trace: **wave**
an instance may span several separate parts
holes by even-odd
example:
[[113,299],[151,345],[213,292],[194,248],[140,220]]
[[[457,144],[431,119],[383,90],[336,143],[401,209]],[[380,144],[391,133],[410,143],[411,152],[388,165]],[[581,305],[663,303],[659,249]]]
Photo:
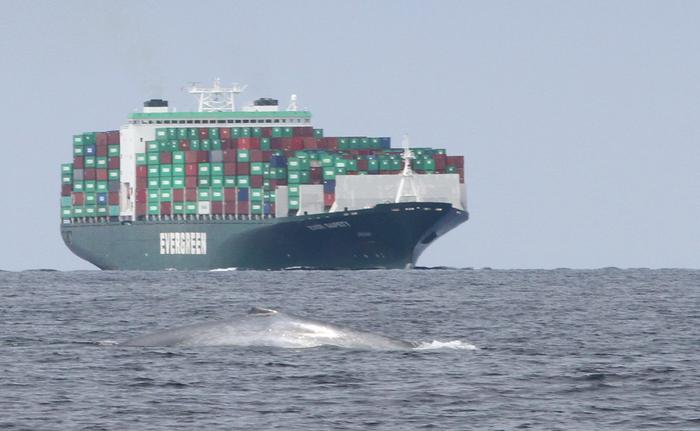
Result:
[[236,271],[239,269],[236,267],[230,267],[226,268],[217,268],[209,270],[209,272],[223,272]]

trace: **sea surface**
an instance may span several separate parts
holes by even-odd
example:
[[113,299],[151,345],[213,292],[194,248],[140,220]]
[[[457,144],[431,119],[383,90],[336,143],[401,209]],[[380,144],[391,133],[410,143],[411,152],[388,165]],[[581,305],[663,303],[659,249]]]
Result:
[[[33,271],[0,273],[0,429],[65,430],[279,429],[284,430],[376,429],[387,430],[437,429],[454,430],[700,430],[700,270],[597,269],[593,270],[471,270],[220,272],[65,272]],[[419,348],[395,349],[349,348],[311,343],[304,348],[270,343],[270,333],[244,345],[234,337],[220,345],[129,347],[119,344],[133,337],[189,324],[242,318],[251,306],[270,307],[298,316],[409,341]],[[305,337],[285,332],[274,337]]]

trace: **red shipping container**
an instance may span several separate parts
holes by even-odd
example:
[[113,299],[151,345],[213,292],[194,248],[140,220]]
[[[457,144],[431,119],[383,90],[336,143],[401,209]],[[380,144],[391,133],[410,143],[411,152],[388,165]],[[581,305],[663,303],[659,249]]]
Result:
[[463,168],[464,166],[464,157],[462,156],[447,156],[447,165],[450,166],[454,166],[458,168]]
[[211,206],[210,208],[211,214],[216,214],[218,215],[223,214],[223,202],[219,201],[213,201],[215,202],[211,202]]
[[209,132],[207,128],[200,128],[199,127],[198,132],[199,139],[208,139],[209,137]]
[[184,200],[184,190],[186,189],[172,189],[172,197],[174,202],[183,202]]
[[107,181],[108,179],[108,170],[106,169],[96,169],[96,180],[101,181]]
[[108,160],[108,168],[111,169],[115,169],[115,170],[120,168],[120,157],[109,157]]
[[304,138],[298,137],[293,137],[295,138],[291,138],[291,145],[289,148],[293,150],[303,150],[304,148]]
[[196,188],[198,185],[198,177],[196,176],[189,176],[185,178],[185,184],[186,188]]
[[236,198],[236,192],[237,190],[233,188],[227,188],[225,189],[224,190],[224,200],[226,201],[235,202]]
[[219,128],[219,138],[222,140],[226,139],[230,139],[231,135],[231,129],[229,128]]
[[161,152],[160,155],[160,163],[163,164],[171,164],[172,162],[172,153],[170,152]]
[[443,154],[434,154],[433,158],[435,162],[435,169],[438,170],[444,170],[446,166],[447,156]]
[[72,191],[72,185],[70,184],[62,184],[61,191],[61,196],[70,196]]
[[235,214],[236,206],[236,205],[235,201],[231,200],[232,201],[226,200],[224,202],[224,207],[223,209],[225,214],[229,215],[230,214]]
[[73,192],[72,195],[72,204],[75,205],[84,205],[84,193],[82,192]]
[[266,137],[270,138],[272,135],[272,128],[270,127],[265,127],[261,128],[262,137]]
[[259,188],[263,187],[263,176],[261,175],[254,175],[250,176],[250,186],[254,188]]
[[293,129],[292,127],[293,135],[293,136],[298,137],[312,137],[313,135],[313,128],[311,127],[294,127]]
[[223,164],[224,170],[224,175],[227,176],[233,176],[237,174],[236,165],[236,163],[232,163],[226,162]]
[[147,184],[148,182],[146,177],[137,177],[136,180],[136,189],[144,189],[144,191],[147,187]]
[[238,138],[237,143],[237,148],[240,149],[250,149],[250,138],[246,137],[241,137],[243,138]]
[[120,143],[120,132],[118,131],[108,131],[107,134],[107,144],[110,145],[119,145]]
[[90,169],[84,169],[84,180],[87,181],[92,181],[96,179],[96,170],[92,168]]
[[243,163],[238,163],[236,168],[237,174],[238,175],[249,175],[250,173],[250,164],[245,162]]
[[108,136],[107,132],[97,132],[95,135],[95,141],[97,146],[105,146],[105,149],[108,142]]
[[260,139],[256,137],[251,137],[246,139],[250,140],[249,141],[249,147],[251,150],[256,149],[260,149]]
[[83,169],[84,165],[84,157],[82,156],[74,156],[73,161],[73,168],[76,169]]
[[137,189],[135,193],[135,199],[137,204],[139,203],[143,203],[143,204],[147,203],[147,190],[145,189]]
[[263,160],[263,154],[261,150],[257,149],[250,149],[249,154],[250,162],[262,162]]
[[147,178],[148,174],[148,166],[146,165],[137,165],[136,168],[136,172],[137,178]]
[[198,174],[198,164],[196,163],[187,163],[185,166],[185,175],[189,177],[192,176],[197,176]]
[[236,162],[237,158],[237,154],[235,149],[228,149],[222,151],[223,162]]
[[95,155],[98,157],[106,157],[108,154],[107,144],[101,145],[103,146],[97,145],[96,148]]
[[197,151],[186,151],[185,154],[185,162],[188,163],[197,163]]
[[270,148],[273,149],[283,149],[284,143],[283,138],[278,138],[274,137],[276,138],[270,138]]
[[334,150],[338,148],[338,138],[336,137],[326,137],[328,138],[323,138],[324,146],[325,149]]
[[224,150],[229,150],[233,148],[233,144],[231,139],[229,138],[224,138],[222,139],[221,140],[221,149]]
[[147,204],[145,203],[136,203],[135,208],[135,209],[136,216],[144,216],[146,213],[147,208]]
[[185,191],[185,200],[188,202],[196,202],[198,199],[197,193],[197,189],[195,188],[186,188]]
[[119,196],[119,192],[109,192],[108,197],[108,201],[109,205],[119,205],[120,201]]
[[332,206],[335,200],[335,194],[333,193],[324,193],[324,206]]
[[200,163],[204,163],[209,162],[209,151],[203,150],[199,150],[201,151],[197,151],[197,162]]
[[368,160],[366,159],[361,159],[357,161],[357,169],[361,171],[367,171],[368,169]]
[[270,162],[272,154],[272,151],[270,150],[263,150],[262,153],[262,161],[265,162]]
[[313,181],[314,180],[322,179],[323,172],[323,168],[319,167],[311,167],[310,170],[310,177]]
[[161,202],[160,205],[160,210],[161,214],[171,214],[172,210],[172,206],[171,202]]
[[248,214],[249,212],[249,202],[247,201],[240,201],[237,203],[236,214]]
[[304,137],[303,140],[303,147],[306,149],[318,149],[320,148],[319,143],[321,141],[314,138]]
[[178,149],[181,151],[188,151],[190,148],[190,144],[189,140],[185,139],[183,139],[179,141],[178,145]]

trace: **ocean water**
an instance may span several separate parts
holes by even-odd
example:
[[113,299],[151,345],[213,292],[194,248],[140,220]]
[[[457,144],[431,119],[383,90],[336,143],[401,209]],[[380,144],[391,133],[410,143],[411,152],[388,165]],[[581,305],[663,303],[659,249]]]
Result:
[[[21,430],[224,429],[327,429],[574,430],[697,430],[700,423],[700,271],[682,270],[474,270],[223,272],[0,272],[0,428]],[[241,318],[251,306],[271,307],[299,316],[413,342],[418,349],[347,348],[310,342],[302,348],[268,341],[306,335],[286,332],[260,334],[260,341],[243,345],[234,337],[220,345],[129,347],[118,344],[133,337],[183,325]]]

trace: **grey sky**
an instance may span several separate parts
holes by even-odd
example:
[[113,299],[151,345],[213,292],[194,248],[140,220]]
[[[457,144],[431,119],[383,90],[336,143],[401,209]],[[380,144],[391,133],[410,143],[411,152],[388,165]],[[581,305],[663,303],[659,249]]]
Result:
[[181,111],[195,107],[192,99],[179,89],[191,81],[209,82],[215,77],[250,84],[240,101],[268,95],[286,101],[293,92],[328,135],[390,135],[398,145],[402,133],[410,134],[412,145],[442,147],[466,157],[471,220],[432,246],[418,264],[506,268],[599,267],[700,267],[700,45],[700,2],[581,1],[479,2],[454,1],[280,2],[189,1],[185,2],[3,1],[0,17],[0,71],[4,94],[0,109],[3,138],[3,192],[1,269],[47,268],[74,269],[93,267],[69,253],[59,236],[59,164],[71,160],[71,135],[85,131],[116,129],[148,97],[163,96]]

